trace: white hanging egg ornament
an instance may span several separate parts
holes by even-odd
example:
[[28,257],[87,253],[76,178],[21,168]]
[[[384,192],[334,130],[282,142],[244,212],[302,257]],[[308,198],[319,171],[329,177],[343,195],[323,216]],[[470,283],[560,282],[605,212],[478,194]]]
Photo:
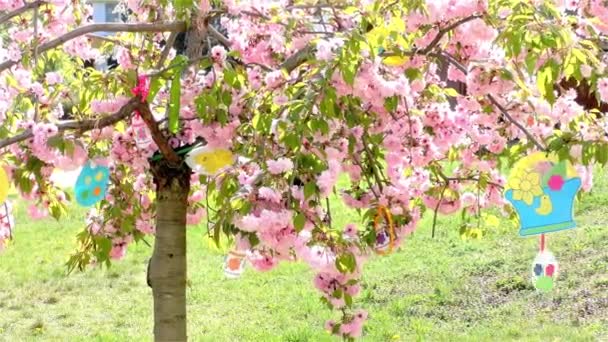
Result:
[[548,250],[540,251],[537,255],[532,265],[532,277],[535,288],[540,291],[544,292],[548,292],[552,290],[559,271],[559,265],[554,255]]
[[194,172],[209,176],[214,176],[224,169],[234,164],[236,158],[230,149],[223,148],[215,148],[205,145],[207,146],[198,147],[191,150],[186,157],[186,163]]

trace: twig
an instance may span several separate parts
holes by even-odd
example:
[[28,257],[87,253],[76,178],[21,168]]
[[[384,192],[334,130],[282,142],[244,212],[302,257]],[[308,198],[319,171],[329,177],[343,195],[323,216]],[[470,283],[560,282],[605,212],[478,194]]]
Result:
[[326,206],[328,222],[329,228],[332,229],[332,220],[331,209],[330,204],[329,197],[326,197]]
[[[227,37],[226,37],[214,27],[212,25],[208,25],[207,27],[210,34],[222,44],[227,47],[230,47],[231,44]],[[211,49],[211,45],[207,48]]]
[[[175,22],[169,22],[153,23],[149,24],[145,23],[103,23],[86,25],[75,29],[38,47],[38,52],[41,53],[59,46],[71,40],[84,35],[95,32],[161,32],[166,31],[175,32],[183,32],[186,28],[186,23],[179,21]],[[0,72],[1,72],[17,64],[19,62],[9,60],[0,64]]]
[[480,14],[472,15],[459,20],[444,28],[439,30],[439,31],[433,40],[425,48],[420,51],[420,54],[426,54],[436,47],[445,34],[451,31],[457,27],[465,23],[482,17],[481,13]]
[[157,63],[156,68],[159,69],[162,67],[170,52],[174,44],[178,34],[177,32],[171,32],[171,33],[166,42],[166,44]]
[[506,118],[523,132],[527,137],[539,150],[543,151],[547,151],[546,147],[545,147],[537,141],[534,137],[523,125],[516,121],[498,101],[490,94],[486,95],[486,96],[501,112]]
[[446,182],[442,190],[439,201],[435,207],[432,225],[432,238],[436,237],[435,236],[435,232],[436,226],[437,221],[438,209],[443,200],[445,192],[446,191],[449,184],[449,182]]

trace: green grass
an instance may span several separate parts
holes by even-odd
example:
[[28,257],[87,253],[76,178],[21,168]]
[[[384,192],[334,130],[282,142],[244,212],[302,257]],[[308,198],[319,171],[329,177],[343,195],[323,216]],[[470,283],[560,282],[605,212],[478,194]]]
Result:
[[[465,341],[515,340],[530,341],[587,341],[608,339],[608,176],[598,178],[593,193],[584,197],[577,210],[579,228],[550,235],[547,243],[560,262],[561,274],[555,290],[548,294],[539,294],[532,288],[528,278],[531,263],[537,252],[537,239],[518,237],[517,230],[507,223],[490,231],[482,240],[462,241],[458,234],[457,217],[439,217],[437,238],[431,240],[430,217],[426,217],[422,225],[397,253],[372,259],[365,267],[364,288],[356,303],[369,310],[370,318],[365,330],[365,341],[410,341],[414,340]],[[30,222],[21,206],[16,216],[15,243],[0,256],[0,341],[150,341],[152,334],[152,296],[145,280],[146,261],[152,249],[144,244],[130,248],[128,256],[108,269],[92,269],[66,276],[64,263],[75,247],[75,235],[82,227],[84,211],[76,209],[69,218],[59,223],[52,220]],[[332,317],[332,313],[323,306],[311,284],[312,272],[301,264],[284,264],[269,273],[256,273],[249,267],[241,279],[225,279],[222,269],[223,253],[209,246],[201,228],[190,228],[188,235],[188,260],[190,287],[188,291],[189,337],[194,341],[334,341],[322,328],[323,321]],[[333,208],[334,219],[341,224],[357,219],[342,208]]]

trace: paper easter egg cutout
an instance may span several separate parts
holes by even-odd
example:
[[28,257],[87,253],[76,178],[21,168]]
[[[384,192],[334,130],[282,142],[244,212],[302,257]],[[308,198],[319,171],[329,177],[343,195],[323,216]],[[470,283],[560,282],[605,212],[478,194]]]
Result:
[[532,277],[533,283],[536,289],[543,292],[548,292],[552,290],[559,271],[559,266],[557,261],[553,254],[549,250],[544,250],[537,255],[532,265]]
[[245,264],[245,253],[241,251],[234,250],[229,252],[229,253],[226,257],[224,264],[224,273],[227,278],[236,278],[240,277],[244,270]]
[[576,171],[568,161],[560,161],[555,155],[548,155],[542,152],[538,152],[523,158],[516,163],[510,173],[505,190],[505,198],[511,203],[518,215],[520,224],[520,236],[535,235],[569,229],[576,227],[573,217],[573,205],[575,196],[581,185],[581,178],[577,175]]
[[189,152],[186,158],[186,163],[194,172],[209,176],[214,176],[224,169],[234,164],[235,158],[233,154],[229,149],[219,148],[212,148],[208,146],[204,146],[196,148]]
[[391,253],[394,247],[395,241],[395,236],[394,225],[392,220],[392,216],[387,208],[380,207],[376,216],[374,220],[375,240],[374,245],[374,249],[376,253],[382,255]]
[[9,180],[6,172],[4,168],[0,166],[0,203],[4,202],[7,198],[10,186]]
[[135,115],[132,120],[132,128],[134,133],[134,137],[137,147],[141,149],[146,149],[151,145],[153,141],[149,132],[147,126],[143,120],[139,115]]
[[74,189],[77,203],[86,207],[91,206],[100,201],[104,198],[106,193],[109,179],[109,170],[106,166],[100,165],[93,165],[89,160],[83,167],[77,179]]

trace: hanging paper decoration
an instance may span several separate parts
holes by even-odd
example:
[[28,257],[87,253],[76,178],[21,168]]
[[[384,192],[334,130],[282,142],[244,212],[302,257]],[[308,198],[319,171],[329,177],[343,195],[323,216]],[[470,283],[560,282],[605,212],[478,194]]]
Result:
[[230,150],[223,148],[212,148],[208,146],[203,146],[191,150],[186,157],[186,162],[193,171],[204,175],[213,176],[219,173],[223,169],[231,165],[235,162],[235,158],[233,154]]
[[12,232],[14,224],[14,218],[12,214],[12,206],[9,201],[5,201],[4,203],[0,205],[0,250],[2,250],[7,241],[12,239]]
[[226,257],[224,264],[224,272],[227,278],[236,278],[240,277],[244,270],[245,264],[245,253],[241,251],[236,250],[232,250]]
[[8,177],[4,168],[0,166],[0,203],[5,201],[8,195],[9,190],[10,186]]
[[395,242],[395,234],[394,225],[392,220],[392,216],[390,212],[387,208],[381,206],[378,208],[378,212],[374,220],[374,226],[376,237],[374,248],[377,254],[387,254],[392,252]]
[[91,206],[103,199],[107,189],[109,178],[109,170],[106,166],[100,165],[95,165],[89,161],[83,166],[80,174],[77,179],[74,189],[77,203],[83,206]]
[[132,121],[132,128],[134,133],[134,137],[137,147],[141,149],[145,149],[152,144],[152,139],[147,127],[147,126],[141,117],[138,111],[135,111]]
[[566,161],[559,161],[554,155],[548,156],[542,152],[538,152],[524,158],[517,162],[512,170],[506,188],[505,197],[513,206],[518,214],[520,223],[520,235],[525,236],[547,233],[574,228],[575,224],[573,217],[573,203],[576,194],[581,185],[581,180],[570,163]]
[[581,185],[581,180],[573,166],[567,161],[560,161],[555,155],[538,152],[523,158],[515,164],[505,188],[505,197],[513,206],[519,217],[520,229],[519,233],[521,236],[540,235],[540,251],[532,265],[533,284],[538,290],[546,292],[552,290],[558,271],[558,262],[552,253],[546,249],[546,238],[544,234],[573,228],[577,226],[573,219],[573,205],[575,196]]
[[532,265],[532,275],[535,288],[544,292],[548,292],[552,290],[559,271],[559,266],[557,260],[551,252],[545,249],[539,252]]

